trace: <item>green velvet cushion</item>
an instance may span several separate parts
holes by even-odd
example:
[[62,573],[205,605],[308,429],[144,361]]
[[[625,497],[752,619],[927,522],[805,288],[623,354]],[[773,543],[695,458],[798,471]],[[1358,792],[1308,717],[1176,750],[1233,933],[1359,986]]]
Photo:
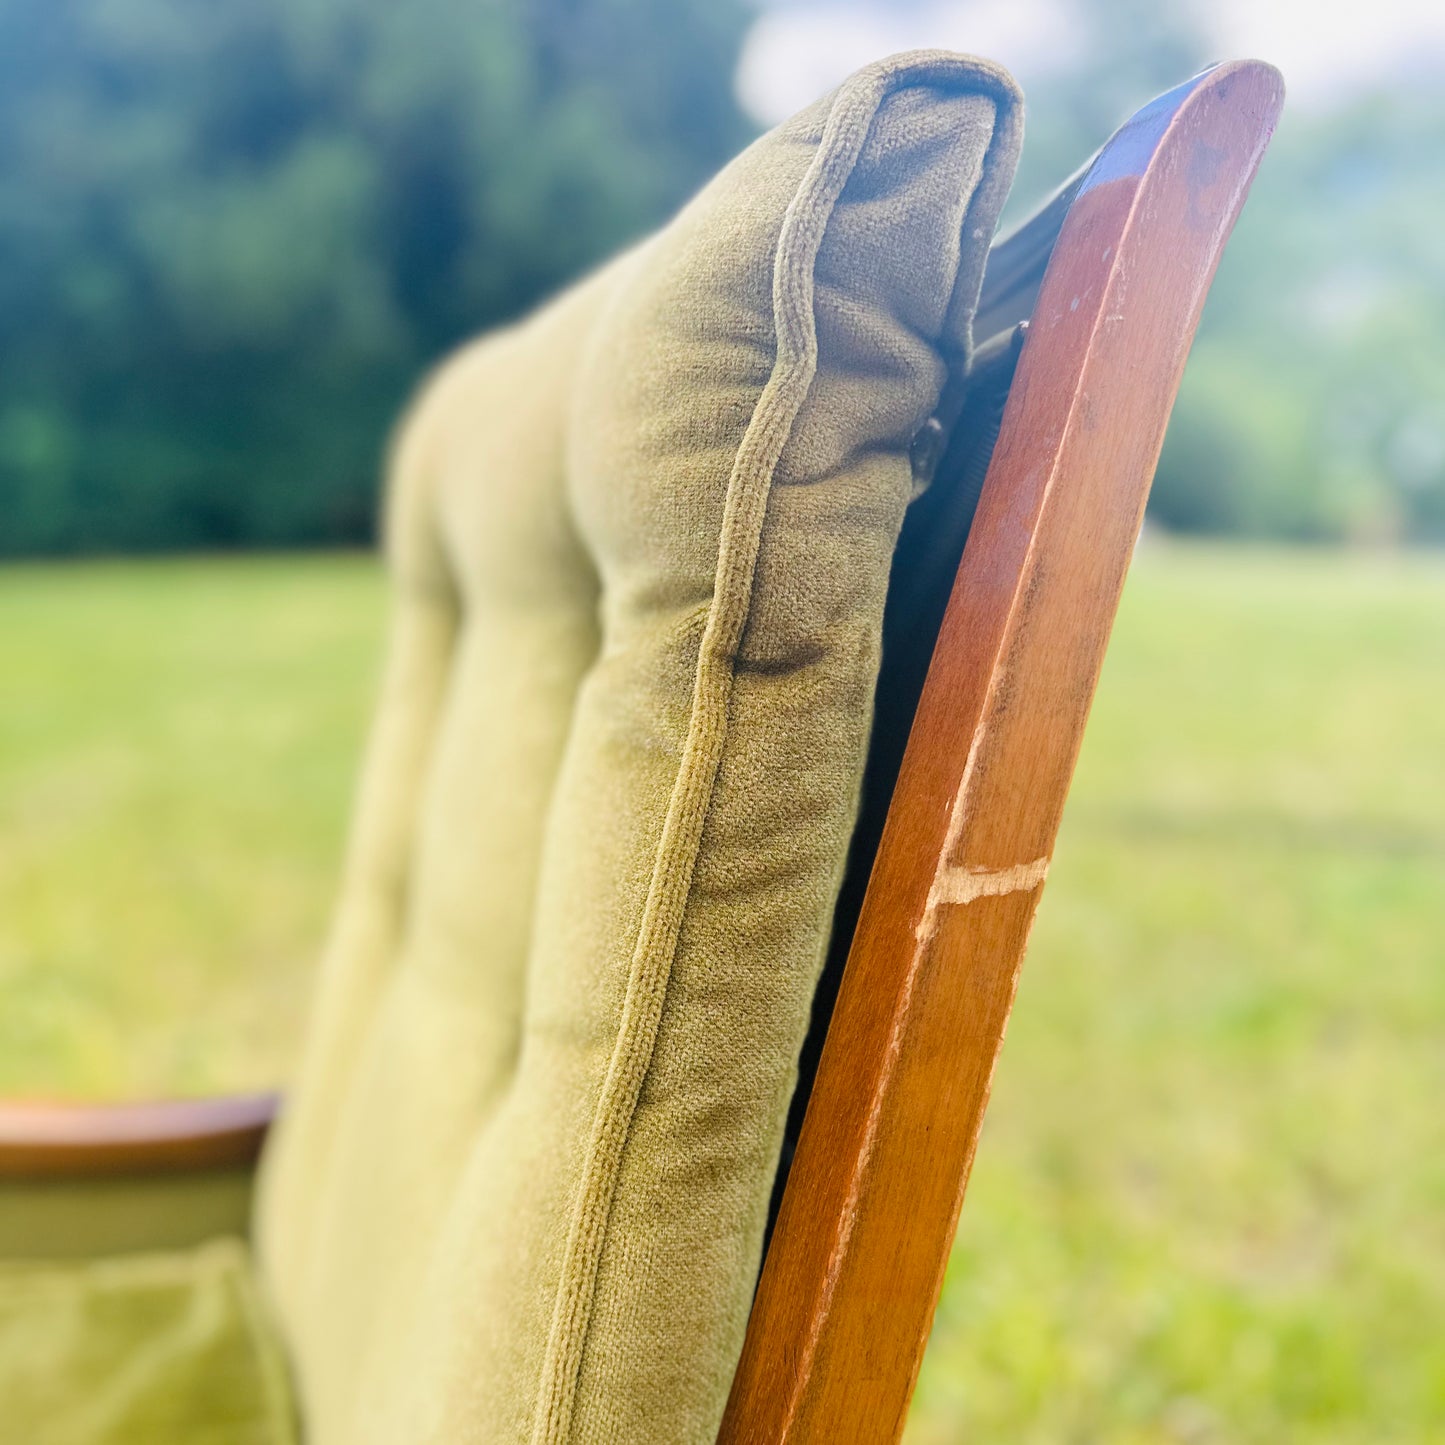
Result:
[[395,455],[388,536],[397,594],[393,639],[343,890],[301,1076],[264,1174],[260,1219],[264,1271],[293,1350],[310,1439],[320,1445],[612,1442],[682,1445],[714,1438],[746,1323],[786,1107],[858,801],[890,560],[914,481],[909,446],[965,363],[985,254],[1017,154],[1019,98],[1005,74],[982,62],[927,52],[874,65],[743,153],[666,228],[519,326],[481,341],[445,366],[414,410]]
[[8,1264],[0,1267],[0,1445],[295,1445],[297,1438],[282,1359],[269,1329],[243,1248],[235,1241],[218,1241],[188,1253],[133,1255],[96,1263]]

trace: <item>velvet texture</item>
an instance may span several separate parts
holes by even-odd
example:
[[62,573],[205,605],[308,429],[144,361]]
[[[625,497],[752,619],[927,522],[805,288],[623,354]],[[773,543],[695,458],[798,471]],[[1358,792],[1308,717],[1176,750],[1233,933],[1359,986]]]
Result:
[[1018,142],[1017,92],[995,67],[929,52],[878,63],[744,152],[665,229],[523,324],[471,347],[444,367],[412,412],[395,456],[388,543],[398,591],[391,659],[365,776],[348,872],[300,1083],[263,1177],[260,1236],[264,1270],[292,1346],[310,1435],[319,1445],[710,1441],[718,1424],[744,1331],[787,1103],[856,808],[891,554],[914,483],[909,446],[970,350],[969,321]]

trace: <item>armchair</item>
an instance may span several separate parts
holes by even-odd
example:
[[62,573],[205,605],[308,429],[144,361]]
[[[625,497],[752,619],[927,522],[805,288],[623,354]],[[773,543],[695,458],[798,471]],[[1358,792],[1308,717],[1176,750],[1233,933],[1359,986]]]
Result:
[[[890,1442],[900,1435],[936,1301],[1022,959],[1166,422],[1209,283],[1282,104],[1278,73],[1255,61],[1215,67],[1147,105],[1037,214],[992,247],[973,317],[968,384],[955,372],[911,446],[914,476],[933,484],[911,507],[892,567],[878,699],[859,812],[778,1179],[775,1221],[747,1323],[730,1386],[663,1428],[710,1439],[725,1397],[719,1442]],[[47,1255],[184,1245],[248,1227],[249,1178],[277,1101],[267,1097],[103,1108],[11,1104],[0,1109],[0,1255]],[[585,1332],[592,1294],[619,1269],[650,1279],[647,1251],[601,1256],[608,1207],[573,1216],[564,1258],[586,1264],[545,1308],[552,1319],[537,1389],[514,1419],[495,1398],[467,1402],[464,1370],[436,1377],[461,1397],[479,1438],[547,1442],[644,1437],[626,1375],[642,1368],[618,1345],[604,1359]],[[973,204],[987,218],[1008,180],[1009,92],[992,72],[967,73],[997,115],[979,150]],[[660,1078],[619,1049],[602,1086],[657,1104],[676,1132],[703,1126],[684,1110],[666,1114],[681,1078]],[[365,1418],[377,1441],[444,1437],[443,1414],[401,1429],[380,1403]],[[506,1355],[505,1329],[463,1305],[442,1317]],[[635,973],[620,1012],[624,1030],[668,983]],[[282,1315],[306,1342],[321,1316],[313,1299],[283,1293]],[[572,1187],[585,1196],[593,1162],[612,1147],[602,1112]],[[353,1387],[325,1362],[302,1390],[328,1400]],[[168,1195],[185,1201],[167,1225],[139,1221]],[[693,802],[675,797],[661,831],[688,826]],[[687,1162],[697,1188],[734,1161]],[[653,892],[637,910],[643,936],[667,897]],[[413,441],[413,466],[440,445],[436,433]],[[756,659],[751,667],[806,670],[810,661]],[[716,1097],[705,1108],[725,1115],[738,1101]],[[415,1120],[418,1131],[450,1129],[448,1120]],[[707,976],[684,974],[681,987],[703,991]],[[534,1265],[530,1234],[514,1268]],[[938,60],[911,61],[934,83]],[[752,925],[727,937],[744,952]]]

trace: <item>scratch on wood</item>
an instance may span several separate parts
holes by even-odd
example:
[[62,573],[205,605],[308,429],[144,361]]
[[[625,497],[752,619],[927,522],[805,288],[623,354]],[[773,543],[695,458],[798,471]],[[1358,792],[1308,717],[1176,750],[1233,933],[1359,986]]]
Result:
[[943,868],[935,875],[926,906],[924,918],[916,932],[921,942],[934,930],[937,908],[944,904],[964,905],[982,897],[998,896],[1031,889],[1042,883],[1047,873],[1050,861],[1048,857],[1041,857],[1030,862],[1003,869],[990,870],[956,866]]

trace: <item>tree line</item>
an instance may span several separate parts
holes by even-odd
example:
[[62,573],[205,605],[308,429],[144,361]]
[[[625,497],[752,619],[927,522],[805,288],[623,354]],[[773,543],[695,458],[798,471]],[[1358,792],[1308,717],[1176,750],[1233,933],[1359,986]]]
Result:
[[[0,12],[0,553],[12,555],[159,549],[353,544],[371,536],[382,440],[420,371],[460,340],[513,315],[666,216],[755,133],[734,99],[733,74],[752,13],[743,0],[195,0],[5,0]],[[1378,95],[1328,118],[1288,118],[1216,285],[1155,487],[1154,517],[1170,529],[1303,539],[1445,539],[1445,365],[1440,356],[1445,259],[1431,226],[1445,204],[1445,120],[1424,86]],[[1146,25],[1143,0],[1080,0],[1085,36],[1077,65],[1032,105],[1021,196],[1066,173],[1134,104],[1190,73],[1204,43],[1184,21]]]

